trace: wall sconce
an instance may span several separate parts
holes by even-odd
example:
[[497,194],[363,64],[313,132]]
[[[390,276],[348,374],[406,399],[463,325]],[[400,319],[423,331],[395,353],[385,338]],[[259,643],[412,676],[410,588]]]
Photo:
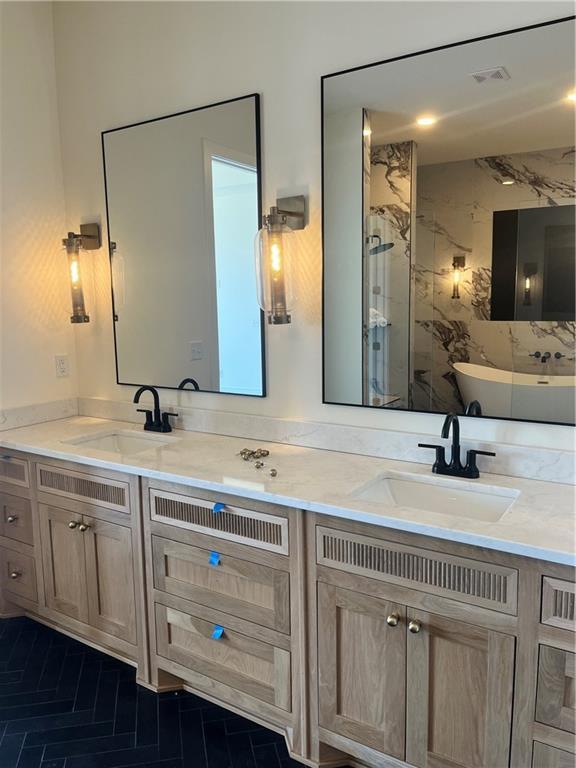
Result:
[[453,259],[452,268],[453,268],[452,277],[452,283],[453,287],[452,292],[452,299],[460,299],[460,295],[459,288],[461,279],[462,271],[465,267],[466,259],[464,255],[455,255]]
[[533,285],[533,279],[537,272],[537,263],[526,263],[523,268],[524,280],[524,291],[523,306],[532,306],[532,298],[531,294]]
[[271,207],[269,215],[263,215],[263,225],[255,239],[255,255],[259,306],[266,312],[270,324],[287,324],[291,322],[291,313],[293,302],[292,272],[295,249],[293,231],[305,228],[306,201],[303,195],[277,199],[277,206]]
[[88,323],[90,319],[86,311],[85,306],[80,255],[80,250],[94,250],[101,247],[100,228],[98,224],[81,224],[80,229],[80,235],[70,231],[62,241],[68,257],[70,281],[71,287],[72,307],[71,324]]

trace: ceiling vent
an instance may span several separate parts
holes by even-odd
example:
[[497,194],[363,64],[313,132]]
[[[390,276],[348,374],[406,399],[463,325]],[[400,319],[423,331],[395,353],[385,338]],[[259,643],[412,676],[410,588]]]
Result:
[[490,81],[504,81],[510,79],[510,75],[504,66],[500,66],[498,67],[492,68],[471,73],[471,75],[477,83],[481,84]]

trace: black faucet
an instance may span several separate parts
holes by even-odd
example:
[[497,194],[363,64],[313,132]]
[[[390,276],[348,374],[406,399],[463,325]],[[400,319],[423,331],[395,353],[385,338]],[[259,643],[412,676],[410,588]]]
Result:
[[466,452],[466,466],[462,465],[461,461],[459,420],[456,414],[447,414],[441,432],[442,439],[448,439],[452,428],[452,441],[450,463],[446,463],[444,446],[418,443],[419,447],[430,448],[436,450],[436,458],[432,468],[433,473],[471,479],[479,478],[479,471],[476,462],[477,455],[493,456],[497,455],[492,452],[471,449]]
[[161,412],[159,395],[157,389],[152,386],[141,386],[135,394],[133,402],[138,405],[141,396],[145,391],[149,391],[152,395],[154,400],[154,410],[140,409],[136,409],[140,412],[145,413],[146,419],[143,430],[166,433],[172,431],[172,427],[169,421],[169,416],[178,417],[176,413]]
[[179,391],[180,390],[184,390],[187,384],[191,384],[193,388],[195,391],[199,391],[199,386],[196,380],[190,377],[187,378],[183,379],[178,386]]

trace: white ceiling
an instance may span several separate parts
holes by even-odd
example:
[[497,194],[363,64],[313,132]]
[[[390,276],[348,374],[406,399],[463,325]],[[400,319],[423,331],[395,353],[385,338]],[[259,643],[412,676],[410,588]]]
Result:
[[[432,164],[478,157],[566,146],[574,143],[575,105],[565,101],[566,94],[575,89],[575,36],[574,21],[553,25],[433,52],[331,78],[324,80],[324,102],[325,120],[334,112],[366,107],[371,113],[372,142],[376,144],[412,140],[418,143],[418,160],[420,164]],[[511,76],[508,81],[489,81],[478,85],[470,73],[503,65]],[[415,125],[416,118],[423,114],[432,114],[439,118],[436,125],[425,129]],[[382,47],[371,45],[369,50],[376,56],[383,53]],[[490,3],[485,4],[489,13]]]

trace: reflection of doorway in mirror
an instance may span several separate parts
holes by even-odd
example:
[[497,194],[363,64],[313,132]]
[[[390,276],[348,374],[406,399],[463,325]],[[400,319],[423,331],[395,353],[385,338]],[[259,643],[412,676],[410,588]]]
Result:
[[210,203],[212,216],[206,217],[212,224],[211,240],[213,244],[216,275],[219,391],[246,394],[259,394],[262,390],[262,379],[260,338],[261,316],[257,299],[255,270],[253,264],[253,243],[258,215],[257,170],[253,163],[236,152],[222,148],[209,147],[210,157]]

